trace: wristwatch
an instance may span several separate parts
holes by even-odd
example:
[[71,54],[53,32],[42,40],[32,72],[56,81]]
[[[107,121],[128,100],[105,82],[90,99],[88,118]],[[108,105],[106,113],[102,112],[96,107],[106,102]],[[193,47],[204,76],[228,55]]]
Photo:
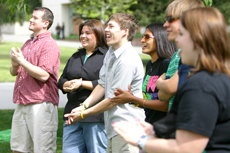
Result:
[[150,136],[148,135],[143,135],[139,138],[138,143],[138,148],[139,148],[141,153],[145,153],[145,144],[147,140]]

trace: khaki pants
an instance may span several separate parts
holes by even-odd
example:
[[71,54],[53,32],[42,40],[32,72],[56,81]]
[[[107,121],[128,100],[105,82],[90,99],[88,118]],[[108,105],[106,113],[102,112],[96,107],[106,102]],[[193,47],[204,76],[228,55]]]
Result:
[[114,136],[113,138],[109,139],[108,138],[107,147],[107,153],[139,153],[139,148],[135,146],[131,145],[126,142],[118,135]]
[[37,104],[25,105],[18,104],[13,116],[12,124],[11,139],[11,150],[17,151],[20,152],[25,152],[44,153],[55,153],[56,151],[56,135],[58,124],[58,117],[57,106],[51,103],[47,102]]

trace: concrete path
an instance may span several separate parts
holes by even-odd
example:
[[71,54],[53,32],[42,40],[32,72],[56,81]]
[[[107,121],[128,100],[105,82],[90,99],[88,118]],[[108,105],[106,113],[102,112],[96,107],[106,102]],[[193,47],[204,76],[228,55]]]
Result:
[[[15,109],[17,105],[12,102],[13,94],[14,83],[13,82],[11,83],[0,83],[0,110],[3,109]],[[17,35],[3,34],[3,41],[16,42],[24,43],[29,37],[29,35]],[[81,43],[79,42],[70,41],[60,40],[56,40],[57,44],[60,46],[64,47],[77,48],[81,47]],[[59,89],[59,108],[64,108],[67,101],[66,95],[63,95],[61,91]],[[142,51],[141,46],[134,46],[136,50],[139,54],[142,54]]]

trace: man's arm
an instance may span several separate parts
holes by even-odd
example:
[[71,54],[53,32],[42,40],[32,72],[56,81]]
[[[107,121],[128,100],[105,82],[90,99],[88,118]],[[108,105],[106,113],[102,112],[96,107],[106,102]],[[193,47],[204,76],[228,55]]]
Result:
[[[78,107],[72,110],[71,113],[72,114],[65,114],[64,116],[69,118],[66,122],[66,124],[72,124],[76,122],[77,122],[82,119],[81,113],[83,113],[82,114],[84,118],[88,116],[100,113],[110,109],[115,106],[117,105],[115,104],[110,102],[110,99],[108,98],[105,99],[100,102],[92,107],[89,106],[91,106],[101,99],[104,95],[105,91],[104,87],[102,87],[99,83],[90,95],[84,102],[84,105],[89,109],[84,110],[84,107],[78,108]],[[84,111],[82,112],[80,111]]]
[[[166,79],[164,78],[166,77],[162,76],[157,80],[156,85],[159,90],[158,95],[159,100],[166,101],[168,100],[176,93],[179,79],[178,73],[178,69],[170,79]],[[163,75],[165,75],[164,73]]]
[[[11,50],[10,56],[12,59],[14,61],[20,65],[33,77],[38,80],[42,82],[46,82],[48,79],[50,75],[49,73],[39,67],[32,64],[25,60],[23,55],[20,49],[21,48],[16,48],[19,50],[15,50],[13,47]],[[11,68],[11,73],[12,75],[16,74],[15,71],[16,69],[15,68]]]
[[88,108],[93,105],[101,99],[105,94],[105,89],[102,85],[98,84],[87,99],[83,102],[86,107]]
[[15,76],[19,73],[17,71],[19,67],[19,64],[16,62],[11,58],[11,64],[12,64],[10,68],[10,72],[12,76]]
[[84,117],[85,117],[96,114],[103,112],[112,108],[116,106],[118,104],[111,103],[109,98],[106,98],[100,102],[96,105],[90,108],[85,110],[83,113]]
[[167,101],[171,99],[174,95],[174,93],[172,94],[168,94],[164,92],[163,93],[160,89],[158,92],[158,99],[162,101]]

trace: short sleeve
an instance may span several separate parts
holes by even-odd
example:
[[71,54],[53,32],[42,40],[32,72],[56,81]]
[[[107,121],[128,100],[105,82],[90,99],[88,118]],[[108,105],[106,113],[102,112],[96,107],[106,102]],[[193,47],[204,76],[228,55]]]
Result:
[[[114,93],[113,93],[118,87],[123,90],[128,90],[128,85],[131,84],[134,79],[134,77],[137,71],[136,72],[136,68],[132,63],[128,62],[123,62],[125,61],[121,62],[117,65],[113,78],[112,83],[111,81],[111,86],[108,92],[108,97],[111,98],[115,97]],[[139,75],[139,76],[142,81],[143,76],[141,75]]]
[[105,88],[105,63],[104,65],[105,62],[105,58],[104,61],[103,65],[100,70],[99,75],[100,80],[99,78],[98,83],[99,84],[103,87]]
[[213,132],[218,118],[219,110],[219,106],[214,95],[201,90],[193,90],[191,89],[186,91],[181,94],[180,103],[178,109],[177,120],[176,129],[181,129],[196,133],[202,135],[209,137],[211,136]]
[[60,57],[60,50],[55,41],[46,41],[48,42],[44,44],[42,48],[41,55],[39,59],[39,64],[37,65],[46,71],[51,74],[55,74],[54,73],[55,68],[53,68],[58,66],[58,61]]

